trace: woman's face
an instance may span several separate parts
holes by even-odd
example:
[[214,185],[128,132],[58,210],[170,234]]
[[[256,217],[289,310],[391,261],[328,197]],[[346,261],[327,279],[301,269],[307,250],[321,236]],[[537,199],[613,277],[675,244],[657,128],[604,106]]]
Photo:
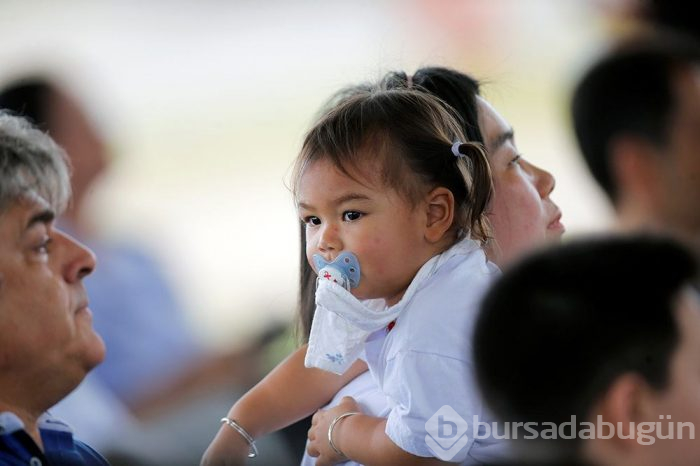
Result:
[[565,230],[561,220],[561,212],[549,196],[555,185],[555,180],[550,173],[528,162],[521,156],[516,148],[512,129],[503,117],[484,99],[478,97],[480,128],[484,137],[493,179],[494,193],[488,209],[488,217],[492,225],[495,244],[489,247],[490,258],[502,268],[525,253],[539,246],[550,242],[559,241]]

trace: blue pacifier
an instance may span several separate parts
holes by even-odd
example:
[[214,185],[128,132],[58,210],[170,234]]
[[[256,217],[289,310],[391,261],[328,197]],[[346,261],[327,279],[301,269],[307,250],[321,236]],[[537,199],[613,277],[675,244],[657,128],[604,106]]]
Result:
[[352,252],[343,252],[336,257],[332,262],[328,262],[320,255],[314,254],[312,258],[318,272],[318,279],[324,279],[333,281],[347,289],[355,288],[359,285],[360,277],[360,266],[357,258]]

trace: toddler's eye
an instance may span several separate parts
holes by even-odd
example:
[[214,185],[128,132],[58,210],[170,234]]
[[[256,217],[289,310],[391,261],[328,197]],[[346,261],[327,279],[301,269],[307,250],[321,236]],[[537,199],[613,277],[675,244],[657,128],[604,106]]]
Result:
[[52,241],[51,237],[45,236],[47,237],[42,238],[41,242],[38,245],[34,247],[34,251],[38,254],[44,256],[48,254],[49,254],[50,249],[50,245]]
[[353,221],[358,219],[362,217],[363,214],[361,212],[353,211],[347,211],[343,213],[343,220],[346,221]]
[[303,219],[303,222],[307,225],[313,226],[317,226],[321,224],[321,221],[318,217],[314,216],[308,216]]

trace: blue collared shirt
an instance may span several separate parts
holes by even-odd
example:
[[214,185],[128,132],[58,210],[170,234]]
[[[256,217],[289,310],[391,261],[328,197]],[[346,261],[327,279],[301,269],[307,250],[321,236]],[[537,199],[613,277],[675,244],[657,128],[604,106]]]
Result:
[[44,448],[43,453],[25,430],[22,422],[15,414],[3,411],[0,415],[0,465],[9,466],[109,466],[108,462],[98,453],[86,444],[73,438],[73,433],[68,425],[46,414],[39,418],[39,430]]

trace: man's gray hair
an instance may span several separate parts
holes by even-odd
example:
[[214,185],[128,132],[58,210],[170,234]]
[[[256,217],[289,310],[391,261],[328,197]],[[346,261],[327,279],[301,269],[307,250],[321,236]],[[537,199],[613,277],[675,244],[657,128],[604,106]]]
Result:
[[25,119],[0,110],[0,214],[6,210],[11,204],[27,196],[38,195],[46,201],[57,214],[63,212],[71,196],[69,163],[65,152],[46,134],[35,128]]

